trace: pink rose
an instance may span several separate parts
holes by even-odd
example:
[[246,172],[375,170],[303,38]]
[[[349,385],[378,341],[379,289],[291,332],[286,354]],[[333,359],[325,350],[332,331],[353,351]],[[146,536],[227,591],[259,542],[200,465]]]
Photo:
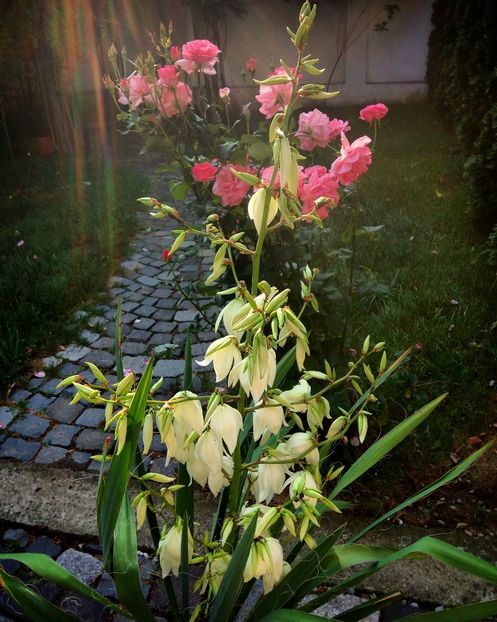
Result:
[[325,197],[329,200],[317,209],[316,214],[322,219],[327,218],[330,207],[336,207],[340,198],[338,192],[338,183],[334,176],[327,172],[323,175],[321,167],[309,167],[313,169],[303,186],[301,197],[303,214],[307,214],[314,210],[315,206],[315,201],[321,197]]
[[163,86],[170,87],[176,86],[179,80],[179,73],[174,65],[166,65],[157,69],[158,78],[157,82],[159,86]]
[[246,68],[247,72],[253,75],[256,71],[256,59],[251,57],[249,57],[246,62]]
[[150,103],[151,99],[150,86],[146,81],[143,75],[139,74],[135,74],[129,78],[128,82],[129,84],[129,100],[131,109],[136,109],[141,103],[145,102]]
[[329,125],[330,133],[330,141],[337,137],[343,132],[347,132],[351,130],[349,123],[339,119],[335,118],[330,121]]
[[317,109],[315,109],[307,113],[301,113],[299,117],[299,126],[295,135],[299,139],[302,149],[306,151],[311,151],[317,146],[322,148],[326,147],[330,140],[330,120],[328,116]]
[[370,138],[366,136],[361,137],[350,144],[343,132],[341,135],[341,155],[333,162],[330,173],[335,176],[339,183],[343,185],[350,185],[362,174],[366,172],[372,161],[372,153],[370,149],[367,145],[371,142]]
[[[278,111],[283,111],[290,101],[292,90],[292,84],[290,80],[288,83],[275,85],[261,85],[259,88],[259,94],[255,97],[258,102],[262,104],[259,110],[268,119],[272,118]],[[287,75],[286,71],[283,67],[279,67],[269,76],[282,75]]]
[[215,177],[218,170],[216,166],[212,165],[210,162],[206,161],[205,162],[197,163],[192,167],[192,175],[195,181],[202,183],[208,183]]
[[181,53],[178,46],[171,46],[170,51],[171,61],[174,63],[182,58]]
[[220,197],[222,206],[235,206],[239,205],[246,195],[251,186],[244,182],[231,173],[231,168],[238,171],[249,172],[253,172],[250,167],[236,164],[227,164],[218,170],[214,184],[211,191],[216,195]]
[[179,81],[176,86],[163,88],[158,105],[161,114],[167,117],[171,117],[177,115],[181,112],[184,112],[192,100],[192,94],[190,88],[183,82]]
[[215,44],[205,39],[193,40],[184,44],[182,48],[182,53],[183,59],[176,61],[176,65],[183,69],[187,73],[191,74],[197,69],[207,74],[212,75],[216,74],[214,66],[219,60],[217,56],[221,51]]
[[325,166],[319,165],[313,165],[315,166],[308,167],[303,170],[304,178],[305,181],[307,181],[309,177],[315,173],[319,175],[324,175],[328,173],[328,171]]
[[389,110],[387,106],[382,103],[378,103],[376,104],[367,106],[360,111],[359,118],[371,124],[374,120],[380,120],[384,118],[387,114]]

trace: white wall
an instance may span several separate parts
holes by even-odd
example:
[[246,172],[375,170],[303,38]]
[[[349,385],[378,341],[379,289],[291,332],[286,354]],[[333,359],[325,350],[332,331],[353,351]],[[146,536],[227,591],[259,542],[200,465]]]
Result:
[[[337,101],[343,104],[355,103],[360,104],[380,100],[391,102],[425,97],[427,89],[425,75],[428,37],[430,32],[431,0],[397,0],[400,9],[388,24],[388,31],[375,31],[375,24],[387,19],[383,10],[385,3],[379,0],[330,0],[319,2],[317,21],[309,42],[309,51],[321,59],[321,65],[329,70],[320,78],[326,82],[332,67],[336,66],[331,84],[342,93]],[[285,30],[285,24],[295,30],[300,0],[255,0],[249,2],[249,16],[244,18],[229,17],[224,57],[227,85],[238,91],[243,99],[243,89],[236,88],[249,85],[241,79],[240,74],[249,55],[258,60],[257,77],[264,77],[272,66],[277,66],[281,56],[291,65],[295,55]]]

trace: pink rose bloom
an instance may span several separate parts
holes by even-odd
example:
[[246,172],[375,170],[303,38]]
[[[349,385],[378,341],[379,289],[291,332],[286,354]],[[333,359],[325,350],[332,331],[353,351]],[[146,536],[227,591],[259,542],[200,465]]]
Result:
[[330,142],[330,120],[328,116],[317,109],[315,109],[307,113],[301,113],[299,117],[299,126],[295,135],[299,139],[302,149],[306,151],[311,151],[316,147],[324,148]]
[[131,109],[135,109],[144,102],[148,103],[151,101],[150,86],[141,74],[135,74],[129,78],[128,82],[129,84],[129,100]]
[[246,62],[246,68],[247,72],[251,74],[255,74],[256,70],[256,59],[251,57],[249,57]]
[[209,75],[215,75],[216,71],[214,67],[219,60],[217,56],[221,51],[217,46],[208,40],[203,39],[193,40],[184,44],[182,48],[182,53],[183,59],[176,61],[176,65],[183,69],[187,73],[191,74],[197,69]]
[[346,186],[351,184],[362,174],[366,172],[372,161],[372,153],[370,149],[367,145],[371,142],[370,138],[366,136],[361,137],[350,144],[343,132],[341,135],[341,154],[333,163],[330,170],[331,174],[335,176],[339,183]]
[[369,105],[362,109],[360,112],[359,118],[371,124],[374,120],[380,120],[384,118],[387,114],[389,110],[387,106],[382,103],[378,103],[373,105]]
[[219,89],[219,97],[222,99],[229,99],[230,91],[229,87],[224,87]]
[[251,186],[244,182],[231,173],[231,167],[235,170],[252,173],[251,167],[235,164],[227,164],[218,170],[214,184],[212,188],[213,193],[220,197],[222,206],[235,206],[239,205],[246,195]]
[[305,168],[303,172],[304,176],[304,181],[307,182],[308,178],[315,173],[319,175],[324,175],[328,173],[328,171],[325,166],[319,165],[315,165],[310,167]]
[[330,207],[336,207],[340,198],[338,192],[338,183],[334,176],[326,171],[324,175],[321,169],[325,167],[314,166],[309,169],[313,169],[307,179],[303,186],[301,197],[303,214],[309,214],[315,207],[314,201],[322,197],[326,197],[329,201],[318,208],[316,214],[322,219],[327,218]]
[[182,58],[181,53],[178,46],[171,46],[170,50],[170,54],[172,62],[174,63]]
[[330,133],[330,141],[337,137],[343,132],[347,132],[351,130],[349,123],[339,119],[335,118],[330,121],[329,125]]
[[216,166],[206,160],[205,162],[197,163],[192,167],[192,175],[195,181],[202,183],[207,183],[211,181],[215,177],[218,170]]
[[170,117],[177,115],[181,112],[184,112],[192,100],[192,94],[190,88],[183,82],[179,81],[174,87],[167,87],[163,89],[158,106],[161,114],[169,118]]
[[[288,83],[276,85],[260,85],[259,90],[259,94],[254,98],[261,104],[262,104],[259,110],[268,119],[272,118],[278,111],[283,111],[290,101],[292,90],[292,83],[288,81]],[[279,67],[269,76],[282,75],[286,75],[286,71],[283,67]]]
[[174,65],[168,65],[161,67],[157,70],[158,78],[157,82],[159,86],[171,87],[176,86],[179,80],[179,73]]

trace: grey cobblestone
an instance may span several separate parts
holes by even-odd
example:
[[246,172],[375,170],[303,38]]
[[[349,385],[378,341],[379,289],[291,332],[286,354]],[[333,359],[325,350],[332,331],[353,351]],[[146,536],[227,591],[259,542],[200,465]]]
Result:
[[121,349],[123,354],[133,356],[145,355],[147,350],[147,346],[140,342],[124,342]]
[[159,310],[155,310],[154,314],[152,316],[153,319],[163,321],[170,321],[173,319],[175,312],[173,309],[157,309]]
[[12,421],[16,417],[16,412],[8,407],[4,406],[0,408],[0,430],[6,428]]
[[68,424],[73,423],[76,418],[80,415],[84,408],[84,406],[79,403],[71,405],[69,404],[70,400],[62,396],[60,396],[50,405],[46,412],[47,416],[59,422]]
[[170,335],[166,334],[159,333],[156,333],[151,337],[150,341],[150,345],[154,346],[159,345],[163,345],[168,343],[172,343],[172,338]]
[[63,351],[59,353],[60,358],[67,361],[73,362],[77,362],[83,359],[90,351],[89,347],[71,344]]
[[174,322],[170,322],[158,321],[160,322],[156,322],[152,328],[153,333],[171,333],[175,330],[176,326]]
[[35,459],[35,464],[39,464],[49,466],[54,466],[59,465],[64,463],[66,458],[67,453],[67,449],[62,447],[54,446],[50,446],[46,447],[42,447]]
[[32,394],[31,392],[23,389],[17,389],[17,390],[13,392],[11,396],[10,396],[12,401],[17,402],[26,401]]
[[49,427],[50,423],[49,420],[29,413],[20,416],[10,425],[9,430],[12,433],[21,434],[21,435],[35,440],[40,438],[46,431]]
[[76,447],[81,450],[88,451],[101,451],[103,447],[105,440],[108,435],[100,430],[90,429],[84,429],[79,435],[76,440]]
[[173,360],[175,359],[168,360],[164,359],[158,361],[155,365],[153,373],[154,377],[158,377],[162,376],[166,378],[177,378],[181,376],[184,372],[184,361],[180,360]]
[[77,451],[76,450],[68,452],[68,457],[69,463],[74,469],[79,470],[85,469],[88,464],[90,460],[91,454],[87,452]]
[[177,322],[194,322],[199,316],[198,311],[194,310],[180,310],[175,313],[174,320]]
[[58,563],[84,583],[88,585],[92,585],[96,579],[100,576],[103,570],[103,563],[87,553],[81,552],[74,549],[66,549],[57,559]]
[[41,448],[41,444],[38,442],[29,441],[19,438],[7,438],[4,443],[0,447],[0,458],[11,458],[17,460],[26,462],[33,459]]
[[143,300],[143,305],[150,306],[155,306],[159,298],[158,298],[154,296],[146,296]]
[[103,349],[110,349],[114,348],[114,346],[115,342],[113,338],[109,337],[100,337],[97,341],[92,344],[92,347],[100,350]]
[[160,298],[156,304],[157,309],[158,308],[165,309],[173,309],[177,307],[178,302],[179,301],[173,298]]
[[86,360],[93,363],[101,369],[104,370],[113,368],[115,361],[115,356],[111,353],[104,350],[99,350],[93,351],[86,357]]
[[138,374],[142,374],[145,368],[149,358],[142,356],[123,356],[123,369],[129,369]]
[[122,304],[122,311],[125,312],[131,312],[139,306],[137,302],[129,301],[127,302]]
[[149,318],[156,311],[155,307],[147,304],[145,304],[135,309],[135,311],[136,315],[142,318]]
[[141,330],[153,330],[153,325],[155,324],[155,320],[148,318],[143,317],[145,318],[139,318],[134,321],[133,326],[133,327],[138,329]]
[[76,421],[77,426],[81,426],[95,428],[102,426],[105,420],[105,410],[100,408],[88,408],[80,415]]
[[147,287],[155,287],[159,285],[159,283],[158,279],[153,277],[147,276],[142,276],[137,279],[137,282]]
[[64,447],[69,447],[74,437],[81,429],[78,425],[59,424],[49,431],[45,438],[45,442],[50,443],[48,444]]
[[47,382],[46,382],[39,387],[38,391],[47,395],[53,396],[57,396],[61,394],[65,389],[64,387],[57,389],[57,385],[61,382],[62,378],[55,378]]
[[130,341],[137,341],[143,343],[147,343],[151,335],[151,332],[146,330],[134,329],[127,335],[127,339]]
[[163,299],[168,299],[172,296],[173,292],[173,290],[169,288],[161,287],[154,289],[154,294],[153,294],[156,298]]
[[82,339],[88,343],[91,344],[96,341],[100,337],[99,333],[93,332],[88,330],[84,330],[81,334]]

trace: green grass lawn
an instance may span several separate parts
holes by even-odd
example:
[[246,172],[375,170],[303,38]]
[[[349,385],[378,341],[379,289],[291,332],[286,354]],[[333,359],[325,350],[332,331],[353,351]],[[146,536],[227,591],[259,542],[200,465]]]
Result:
[[136,198],[144,193],[148,183],[145,178],[130,171],[117,171],[107,164],[93,160],[91,164],[85,164],[81,176],[76,177],[72,168],[62,164],[55,158],[29,158],[18,166],[21,173],[17,179],[7,167],[3,169],[0,182],[0,347],[0,387],[3,391],[19,376],[30,353],[43,353],[76,336],[79,328],[73,312],[84,303],[95,301],[105,288],[106,281],[124,252],[136,226],[137,203]]
[[371,169],[360,185],[361,225],[385,225],[377,239],[359,238],[358,264],[368,267],[373,278],[388,285],[391,291],[385,296],[355,303],[351,321],[351,333],[363,338],[368,332],[377,340],[385,340],[391,353],[419,343],[404,379],[390,395],[392,416],[398,418],[423,402],[445,391],[449,392],[449,399],[433,416],[411,443],[409,451],[419,446],[425,459],[430,461],[433,451],[450,449],[465,441],[468,435],[481,433],[495,417],[496,387],[491,384],[497,377],[497,335],[495,298],[496,290],[495,268],[491,269],[482,253],[484,240],[478,237],[467,206],[467,187],[463,179],[462,160],[457,153],[454,139],[434,116],[427,104],[392,105],[380,131]]

